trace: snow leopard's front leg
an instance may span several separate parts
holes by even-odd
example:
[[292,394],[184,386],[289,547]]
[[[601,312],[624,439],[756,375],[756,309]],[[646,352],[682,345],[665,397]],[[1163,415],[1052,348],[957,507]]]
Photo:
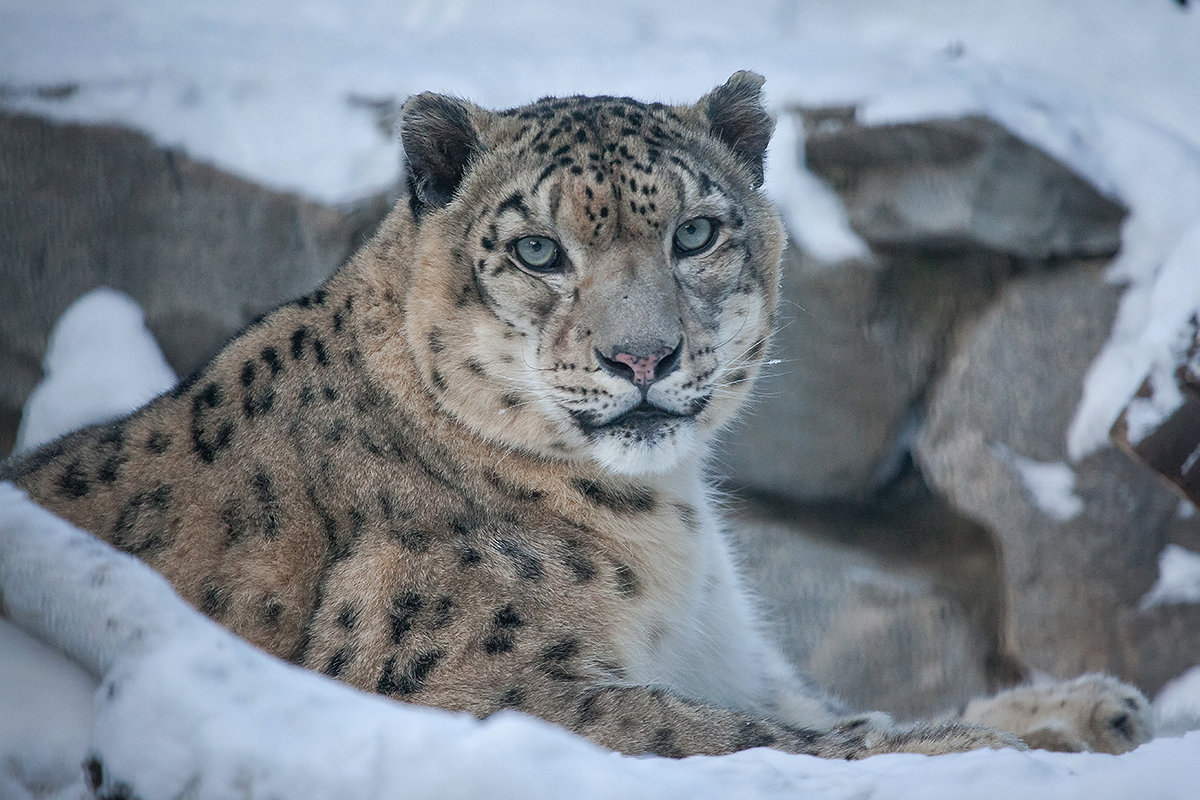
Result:
[[683,698],[663,688],[638,686],[594,686],[529,698],[528,707],[542,717],[575,731],[596,743],[627,754],[653,754],[675,758],[697,755],[719,755],[757,747],[767,747],[791,753],[814,755],[827,758],[856,759],[883,753],[939,754],[985,748],[1021,747],[1017,738],[989,728],[962,723],[925,724],[909,728],[881,726],[871,717],[850,718],[826,729],[795,727],[761,716],[719,708]]

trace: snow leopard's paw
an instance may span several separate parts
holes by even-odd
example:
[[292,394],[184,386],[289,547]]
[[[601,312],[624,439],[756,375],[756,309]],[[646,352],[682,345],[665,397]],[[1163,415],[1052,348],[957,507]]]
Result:
[[1117,754],[1132,750],[1151,737],[1150,705],[1142,693],[1135,688],[1108,675],[1088,674],[1073,680],[1011,689],[989,698],[977,699],[968,705],[962,716],[963,721],[986,725],[1014,733],[1033,748],[1067,752],[1093,751]]

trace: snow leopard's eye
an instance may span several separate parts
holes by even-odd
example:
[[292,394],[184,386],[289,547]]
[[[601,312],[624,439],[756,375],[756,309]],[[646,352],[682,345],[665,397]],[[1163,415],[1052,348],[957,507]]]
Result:
[[696,217],[683,222],[676,230],[674,236],[674,247],[677,254],[684,255],[693,255],[707,248],[715,238],[717,227],[712,220],[702,217]]
[[536,272],[549,272],[555,270],[559,261],[559,246],[555,241],[547,237],[539,236],[527,236],[517,240],[511,245],[511,250],[515,258],[525,267]]

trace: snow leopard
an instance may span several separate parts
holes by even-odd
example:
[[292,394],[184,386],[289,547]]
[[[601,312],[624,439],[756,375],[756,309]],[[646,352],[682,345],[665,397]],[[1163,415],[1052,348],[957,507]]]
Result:
[[[1003,720],[1007,731],[958,718],[901,726],[879,713],[855,713],[799,675],[770,640],[739,574],[704,472],[707,445],[741,408],[766,358],[776,315],[785,227],[763,191],[765,153],[774,128],[755,73],[740,71],[692,105],[645,103],[622,97],[550,97],[510,110],[490,111],[455,97],[424,92],[403,103],[399,135],[405,153],[402,196],[371,240],[321,287],[250,324],[203,368],[128,417],[86,428],[7,463],[0,472],[49,509],[157,569],[192,606],[272,654],[356,687],[407,702],[488,716],[506,708],[533,714],[621,753],[681,757],[763,747],[851,760],[886,752],[940,753],[1020,744],[1038,718],[1037,703],[997,700],[972,711],[980,721]],[[1147,706],[1136,690],[1095,679],[1089,691],[1067,692],[1069,741],[1118,752],[1145,738]]]

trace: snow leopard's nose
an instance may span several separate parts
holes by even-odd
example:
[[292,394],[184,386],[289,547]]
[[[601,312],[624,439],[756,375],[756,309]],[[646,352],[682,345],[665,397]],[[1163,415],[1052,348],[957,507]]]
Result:
[[666,377],[678,368],[679,364],[682,341],[674,346],[666,346],[616,347],[608,356],[596,349],[596,354],[602,368],[611,375],[630,381],[645,393],[652,384]]

